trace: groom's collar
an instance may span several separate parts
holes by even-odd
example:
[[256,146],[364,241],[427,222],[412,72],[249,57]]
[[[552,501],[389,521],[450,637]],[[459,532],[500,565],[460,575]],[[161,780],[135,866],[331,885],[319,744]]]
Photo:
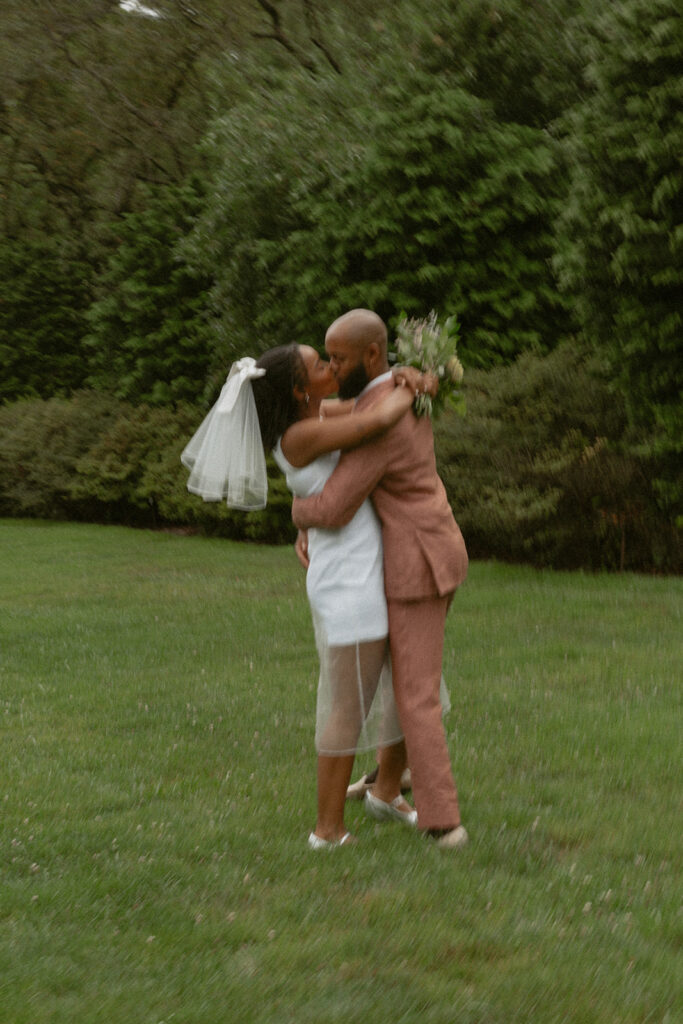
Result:
[[382,383],[389,381],[392,377],[392,370],[389,370],[370,381],[357,397],[356,402],[358,400],[376,386]]

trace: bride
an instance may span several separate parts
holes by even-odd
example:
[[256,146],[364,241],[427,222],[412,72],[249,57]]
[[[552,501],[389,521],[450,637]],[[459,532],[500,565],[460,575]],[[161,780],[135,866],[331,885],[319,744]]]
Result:
[[[393,426],[411,407],[416,389],[426,384],[419,372],[406,367],[395,371],[395,390],[369,410],[350,414],[355,403],[329,400],[337,385],[329,366],[311,346],[292,344],[268,350],[256,361],[247,356],[234,364],[218,401],[184,451],[181,459],[191,472],[187,488],[207,500],[227,499],[228,506],[249,510],[265,507],[267,496],[265,451],[272,451],[292,493],[304,497],[319,492],[334,469],[341,451],[356,447]],[[348,524],[337,530],[309,531],[307,586],[320,662],[315,739],[317,754],[317,821],[307,840],[313,850],[354,842],[344,823],[344,809],[355,753],[401,742],[402,735],[394,704],[388,661],[388,631],[380,525],[370,501],[366,500]],[[400,794],[400,771],[396,778],[382,776],[376,781],[382,792],[396,794],[390,802],[381,801],[370,792],[366,797],[367,811],[381,820],[393,818],[414,826],[418,816]]]

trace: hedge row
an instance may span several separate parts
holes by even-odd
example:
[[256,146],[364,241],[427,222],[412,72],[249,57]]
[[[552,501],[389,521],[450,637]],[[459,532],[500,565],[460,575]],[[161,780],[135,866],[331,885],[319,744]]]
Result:
[[681,567],[681,535],[674,507],[663,507],[656,482],[663,469],[655,440],[632,434],[622,394],[603,377],[594,363],[566,344],[546,357],[522,356],[511,366],[485,372],[468,372],[467,416],[462,420],[445,422],[437,435],[437,451],[444,481],[472,555],[552,567],[667,572],[679,572]]
[[[436,424],[437,457],[450,499],[472,556],[567,568],[677,572],[681,569],[680,541],[673,510],[659,506],[653,486],[658,470],[655,446],[629,436],[623,403],[585,358],[566,345],[545,357],[523,356],[511,367],[467,373],[467,416],[447,415]],[[187,472],[179,460],[180,452],[202,418],[202,411],[187,406],[170,409],[126,404],[101,393],[83,391],[69,399],[25,400],[0,408],[0,515],[95,521],[156,528],[181,527],[227,537],[281,543],[293,541],[289,495],[277,468],[270,466],[269,508],[258,513],[233,512],[220,503],[205,503],[186,491]]]
[[143,405],[133,406],[97,392],[81,391],[69,399],[25,400],[0,408],[0,515],[111,523],[153,528],[183,526],[219,536],[273,542],[291,541],[295,535],[290,518],[290,500],[284,481],[273,466],[270,470],[269,505],[265,511],[246,514],[229,510],[224,503],[206,503],[186,490],[188,472],[180,462],[180,453],[201,420],[202,412],[187,406],[173,410]]

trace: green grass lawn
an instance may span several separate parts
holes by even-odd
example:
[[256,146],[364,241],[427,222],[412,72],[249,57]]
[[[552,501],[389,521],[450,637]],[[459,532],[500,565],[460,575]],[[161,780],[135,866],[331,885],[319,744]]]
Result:
[[346,815],[359,846],[315,854],[305,844],[315,811],[314,705],[317,668],[303,578],[292,550],[117,528],[0,520],[0,798],[2,851],[0,897],[0,1020],[5,1024],[216,1024],[235,1021],[309,1024],[456,1024],[672,1022],[683,1019],[680,960],[680,778],[681,580],[567,573],[475,563],[448,617],[446,672],[453,708],[445,720],[470,846],[458,854],[442,852],[400,825],[376,826],[355,803]]

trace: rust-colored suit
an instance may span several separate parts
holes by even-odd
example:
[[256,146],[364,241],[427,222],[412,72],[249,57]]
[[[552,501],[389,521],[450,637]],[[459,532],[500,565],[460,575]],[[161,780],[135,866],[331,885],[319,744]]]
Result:
[[[452,828],[460,823],[458,803],[442,721],[439,695],[446,613],[453,593],[466,576],[468,561],[464,540],[450,509],[443,484],[437,474],[431,425],[428,417],[418,419],[410,412],[383,436],[344,454],[321,494],[293,501],[293,520],[298,527],[339,527],[349,522],[361,502],[370,495],[382,525],[385,584],[389,616],[389,630],[395,695],[405,739],[419,824],[421,829]],[[356,408],[368,408],[394,386],[392,381],[381,382],[361,395]]]

